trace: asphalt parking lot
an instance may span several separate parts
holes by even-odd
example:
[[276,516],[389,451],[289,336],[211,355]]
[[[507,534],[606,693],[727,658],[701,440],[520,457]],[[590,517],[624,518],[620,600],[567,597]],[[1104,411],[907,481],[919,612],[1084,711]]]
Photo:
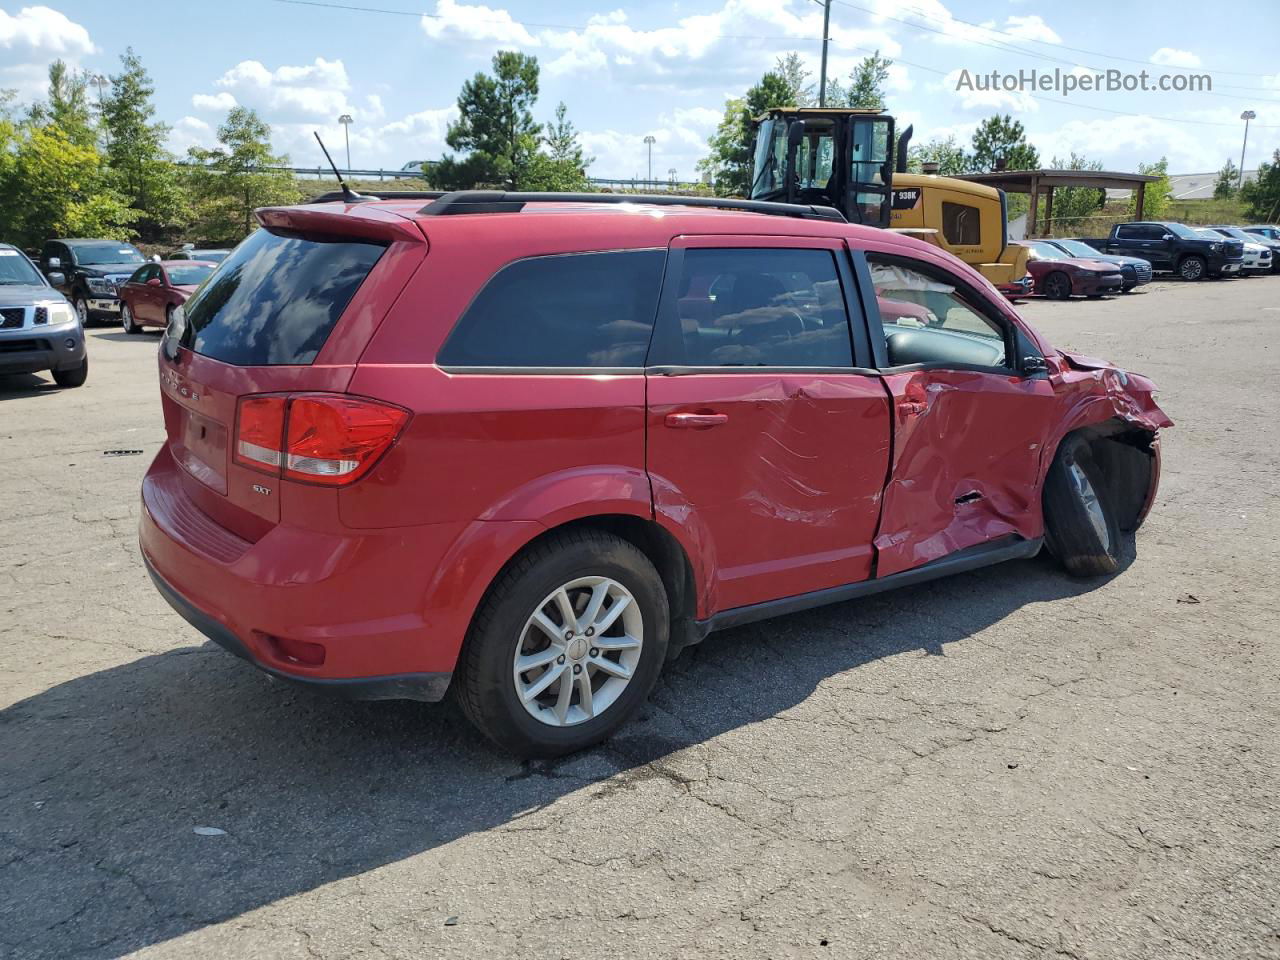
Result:
[[523,764],[493,751],[450,706],[335,701],[275,684],[196,635],[153,591],[135,548],[139,480],[163,436],[154,368],[155,337],[92,329],[88,385],[63,392],[41,377],[0,377],[0,545],[0,957],[455,957],[1280,958],[1280,510],[1280,347],[1280,276],[1198,284],[1160,282],[1108,302],[1029,303],[1022,311],[1058,344],[1152,375],[1177,426],[1164,434],[1164,484],[1131,563],[1112,579],[1072,582],[1043,557],[715,635],[668,670],[646,711],[607,746],[560,762]]

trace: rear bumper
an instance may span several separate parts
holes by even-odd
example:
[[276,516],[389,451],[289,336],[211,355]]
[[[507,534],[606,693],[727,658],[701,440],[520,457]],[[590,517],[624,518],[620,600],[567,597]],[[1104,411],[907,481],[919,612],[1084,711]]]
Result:
[[[143,483],[139,543],[146,566],[165,599],[203,635],[273,676],[357,698],[438,700],[447,689],[469,618],[469,610],[429,608],[428,587],[463,525],[443,524],[385,530],[304,529],[281,522],[254,542],[244,540],[203,512],[185,491],[196,482],[175,462],[166,445],[151,466]],[[317,645],[325,651],[321,664],[306,663],[287,653],[292,643]]]
[[1010,298],[1017,297],[1027,297],[1031,295],[1034,285],[1032,276],[1028,275],[1019,280],[1008,283],[997,284],[997,288],[1001,293]]
[[147,571],[160,594],[181,617],[210,640],[274,678],[351,699],[362,700],[401,699],[438,701],[444,698],[453,674],[445,672],[391,675],[349,678],[333,678],[298,675],[275,668],[256,659],[252,651],[227,627],[216,618],[202,611],[183,596],[159,574],[144,553]]

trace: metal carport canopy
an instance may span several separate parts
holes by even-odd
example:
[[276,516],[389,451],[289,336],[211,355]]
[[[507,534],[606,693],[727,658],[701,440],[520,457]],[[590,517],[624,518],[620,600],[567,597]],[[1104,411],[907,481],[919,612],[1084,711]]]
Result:
[[1136,221],[1144,219],[1145,184],[1161,179],[1155,176],[1114,171],[1040,169],[1034,170],[1000,171],[963,175],[956,178],[991,186],[1012,193],[1030,194],[1031,198],[1026,234],[1030,237],[1036,234],[1038,200],[1041,189],[1046,192],[1045,220],[1051,223],[1053,192],[1056,187],[1076,187],[1136,190]]

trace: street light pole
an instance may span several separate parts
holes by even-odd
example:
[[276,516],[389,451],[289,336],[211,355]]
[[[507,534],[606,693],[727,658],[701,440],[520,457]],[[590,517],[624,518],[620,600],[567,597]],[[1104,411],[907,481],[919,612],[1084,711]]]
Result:
[[646,135],[643,142],[647,145],[648,153],[648,181],[652,182],[652,148],[657,139],[652,135]]
[[1249,121],[1256,118],[1256,113],[1252,110],[1247,110],[1241,113],[1241,119],[1245,121],[1244,140],[1242,146],[1242,154],[1239,174],[1238,189],[1243,187],[1243,181],[1245,161],[1245,154],[1247,147],[1247,142]]
[[831,6],[831,0],[824,0],[824,11],[823,34],[820,76],[819,103],[819,108],[825,108],[829,31],[829,22]]
[[349,127],[353,122],[353,117],[349,114],[343,114],[338,117],[338,122],[344,126],[344,136],[346,147],[347,168],[349,172],[351,168],[351,163],[349,137]]

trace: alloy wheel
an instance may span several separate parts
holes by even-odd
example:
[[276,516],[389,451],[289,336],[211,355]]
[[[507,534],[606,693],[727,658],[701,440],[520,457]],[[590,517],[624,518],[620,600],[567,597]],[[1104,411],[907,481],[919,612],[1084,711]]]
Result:
[[644,640],[643,617],[638,602],[623,584],[605,576],[586,576],[569,581],[547,595],[527,619],[515,649],[512,675],[517,698],[531,716],[552,727],[572,726],[600,716],[613,705],[631,681],[639,664]]
[[1109,529],[1103,506],[1088,476],[1078,463],[1071,461],[1067,471],[1073,490],[1084,507],[1089,520],[1105,553],[1111,551],[1111,541]]

